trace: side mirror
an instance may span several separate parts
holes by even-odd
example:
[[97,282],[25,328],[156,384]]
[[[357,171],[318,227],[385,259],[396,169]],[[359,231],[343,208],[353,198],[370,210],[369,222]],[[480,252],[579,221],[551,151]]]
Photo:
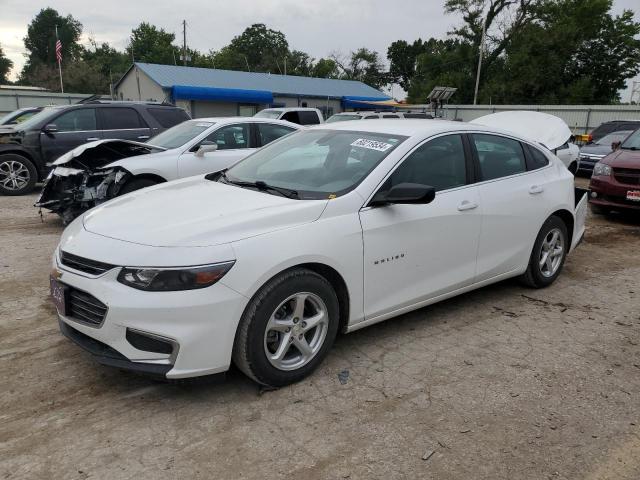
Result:
[[44,132],[48,134],[50,134],[58,132],[58,128],[57,128],[56,124],[47,124],[44,128]]
[[434,187],[420,184],[410,183],[402,183],[392,187],[388,192],[378,192],[374,197],[370,203],[371,206],[379,206],[389,204],[428,204],[434,200],[436,191]]
[[202,157],[207,153],[216,151],[218,149],[218,145],[216,144],[204,144],[199,146],[195,153],[195,156],[200,157]]
[[612,151],[614,151],[620,148],[621,144],[620,140],[615,142],[612,142],[611,147]]

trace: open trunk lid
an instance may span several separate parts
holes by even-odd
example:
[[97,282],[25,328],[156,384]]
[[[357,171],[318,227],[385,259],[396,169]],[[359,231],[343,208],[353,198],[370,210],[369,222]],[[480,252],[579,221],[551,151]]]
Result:
[[560,147],[570,139],[572,133],[565,121],[556,116],[540,112],[532,111],[507,111],[486,115],[473,120],[470,123],[501,129],[538,142],[544,145],[550,150],[554,150]]

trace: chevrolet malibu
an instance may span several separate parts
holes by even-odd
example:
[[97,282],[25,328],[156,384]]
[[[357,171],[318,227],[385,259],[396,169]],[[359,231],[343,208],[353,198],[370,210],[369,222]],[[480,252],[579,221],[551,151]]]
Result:
[[327,124],[291,134],[263,148],[227,170],[161,184],[111,200],[81,215],[67,227],[53,256],[51,287],[62,332],[105,364],[175,379],[221,373],[233,362],[257,383],[280,387],[304,378],[322,362],[339,331],[349,332],[507,278],[520,277],[529,287],[549,287],[561,272],[566,257],[583,236],[587,197],[576,202],[572,176],[561,161],[541,144],[508,132],[478,125],[428,120],[381,120],[377,122],[344,122]]

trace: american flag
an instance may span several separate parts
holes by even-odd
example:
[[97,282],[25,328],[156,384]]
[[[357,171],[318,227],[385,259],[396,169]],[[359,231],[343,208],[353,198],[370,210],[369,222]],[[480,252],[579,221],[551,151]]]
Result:
[[58,62],[59,64],[62,60],[62,44],[60,40],[58,39],[55,46],[56,56]]

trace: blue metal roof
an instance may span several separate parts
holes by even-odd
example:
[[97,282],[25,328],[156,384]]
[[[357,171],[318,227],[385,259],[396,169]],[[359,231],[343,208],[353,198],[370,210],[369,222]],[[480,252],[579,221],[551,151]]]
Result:
[[134,63],[137,67],[163,88],[172,88],[176,86],[203,87],[222,89],[253,90],[271,92],[275,95],[294,96],[329,97],[337,98],[350,97],[363,97],[373,100],[385,100],[391,98],[376,89],[358,81],[330,79],[261,73],[190,67],[141,63]]

